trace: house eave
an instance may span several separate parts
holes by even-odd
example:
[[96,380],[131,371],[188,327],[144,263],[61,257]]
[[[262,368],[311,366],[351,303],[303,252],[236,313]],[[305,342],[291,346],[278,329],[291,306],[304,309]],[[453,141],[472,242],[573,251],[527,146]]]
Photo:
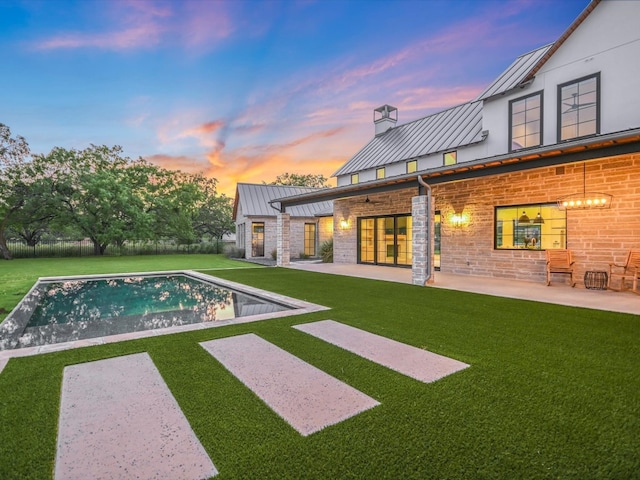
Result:
[[545,166],[578,162],[600,157],[640,152],[640,127],[628,130],[539,147],[493,156],[449,166],[443,166],[388,178],[364,183],[332,188],[310,193],[276,199],[269,203],[279,202],[282,209],[287,207],[325,200],[332,200],[360,195],[376,193],[410,187],[413,182],[418,190],[417,176],[420,175],[428,184],[435,184],[493,175]]

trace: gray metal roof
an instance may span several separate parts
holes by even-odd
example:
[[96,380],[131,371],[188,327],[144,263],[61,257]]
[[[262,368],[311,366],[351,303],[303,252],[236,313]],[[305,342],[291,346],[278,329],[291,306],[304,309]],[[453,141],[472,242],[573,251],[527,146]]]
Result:
[[391,129],[386,132],[375,137],[353,157],[340,168],[333,176],[348,174],[380,166],[411,159],[434,153],[453,149],[478,142],[482,140],[482,101],[474,101],[457,106],[429,116]]
[[[234,209],[234,218],[236,217],[238,203],[244,216],[276,216],[278,211],[270,206],[269,201],[290,196],[313,192],[322,190],[317,188],[290,186],[255,184],[238,183],[237,188]],[[292,207],[286,211],[293,217],[313,217],[317,214],[322,214],[333,211],[333,201],[320,201],[320,202]]]
[[520,56],[490,85],[480,94],[477,100],[483,100],[508,91],[516,87],[524,81],[532,70],[552,47],[552,43]]

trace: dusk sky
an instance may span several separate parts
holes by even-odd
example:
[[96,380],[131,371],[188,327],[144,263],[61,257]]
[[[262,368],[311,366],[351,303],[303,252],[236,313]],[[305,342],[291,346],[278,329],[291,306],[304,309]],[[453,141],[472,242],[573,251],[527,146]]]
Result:
[[184,1],[0,0],[0,49],[3,58],[0,79],[0,121],[27,139],[33,153],[47,153],[54,147],[84,149],[91,144],[123,147],[125,155],[134,158],[141,156],[161,166],[218,178],[220,192],[233,196],[236,182],[268,183],[283,172],[330,175],[373,137],[373,109],[386,103],[399,108],[399,125],[473,99],[519,55],[556,40],[587,5],[589,0],[428,0]]

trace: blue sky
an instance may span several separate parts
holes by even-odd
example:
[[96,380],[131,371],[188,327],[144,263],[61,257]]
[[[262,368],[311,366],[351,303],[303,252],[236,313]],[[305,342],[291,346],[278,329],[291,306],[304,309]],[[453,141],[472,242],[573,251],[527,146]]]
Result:
[[219,179],[219,191],[233,196],[236,181],[261,183],[285,172],[331,174],[373,136],[373,109],[387,103],[399,109],[399,123],[405,123],[472,99],[521,54],[554,41],[585,8],[589,0],[426,0],[184,1],[0,0],[0,50],[3,54],[0,82],[0,121],[28,140],[33,153],[48,153],[54,146],[81,149],[93,144],[121,145],[128,157],[142,156],[164,167],[199,172]]

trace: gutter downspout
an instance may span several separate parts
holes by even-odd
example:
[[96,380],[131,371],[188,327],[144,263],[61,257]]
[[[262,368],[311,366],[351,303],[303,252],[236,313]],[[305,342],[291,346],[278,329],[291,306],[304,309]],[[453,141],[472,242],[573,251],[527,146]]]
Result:
[[269,206],[274,209],[280,213],[284,213],[283,208],[282,210],[282,205],[280,202],[280,208],[275,207],[273,204],[274,201],[269,201]]
[[[431,234],[431,212],[432,190],[429,184],[424,181],[421,175],[417,176],[418,183],[426,189],[427,193],[427,216],[429,223],[429,227],[428,231]],[[431,235],[427,239],[427,273],[425,281],[425,286],[431,278],[432,274],[431,247]]]

